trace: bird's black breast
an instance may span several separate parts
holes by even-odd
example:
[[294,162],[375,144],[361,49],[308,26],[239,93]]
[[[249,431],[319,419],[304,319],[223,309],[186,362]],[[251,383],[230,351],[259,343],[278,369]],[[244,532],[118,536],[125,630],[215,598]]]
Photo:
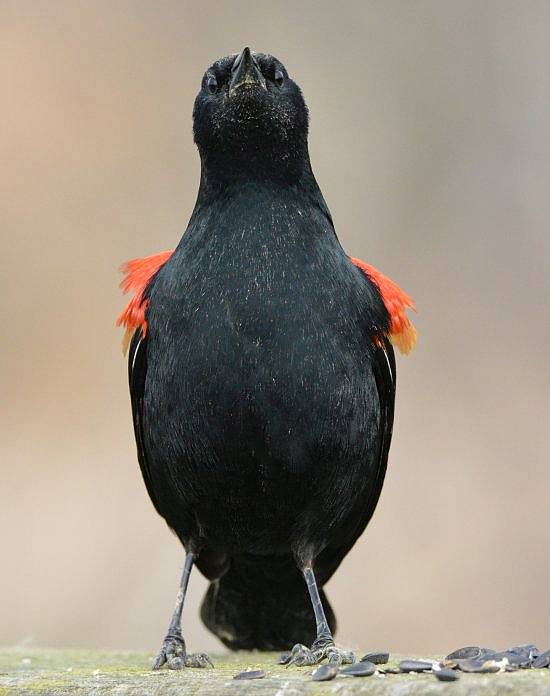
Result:
[[340,524],[375,474],[380,438],[380,408],[373,367],[373,337],[388,320],[376,290],[346,258],[322,209],[301,209],[301,203],[288,196],[282,202],[256,192],[252,199],[244,193],[240,202],[232,200],[193,220],[178,249],[159,273],[149,294],[147,372],[144,397],[144,434],[158,507],[180,536],[202,534],[214,545],[256,552],[284,549],[293,535],[302,538],[304,527],[328,527]]

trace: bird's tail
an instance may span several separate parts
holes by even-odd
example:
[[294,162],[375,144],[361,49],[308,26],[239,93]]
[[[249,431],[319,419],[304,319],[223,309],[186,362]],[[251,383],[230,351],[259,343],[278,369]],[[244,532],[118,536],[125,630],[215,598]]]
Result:
[[[253,557],[232,558],[228,571],[220,578],[211,583],[201,605],[201,617],[205,625],[231,650],[249,649],[287,651],[296,643],[311,644],[316,636],[314,613],[304,579],[291,558]],[[334,632],[336,628],[336,618],[324,593],[321,589],[321,598],[330,627]]]

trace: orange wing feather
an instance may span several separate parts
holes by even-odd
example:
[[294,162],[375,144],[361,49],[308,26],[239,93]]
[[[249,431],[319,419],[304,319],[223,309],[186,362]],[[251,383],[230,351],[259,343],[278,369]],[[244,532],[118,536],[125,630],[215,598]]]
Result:
[[124,263],[121,267],[124,277],[120,284],[124,293],[133,291],[134,295],[117,320],[117,326],[123,325],[126,329],[123,339],[123,351],[125,355],[133,334],[137,328],[141,328],[143,335],[147,333],[147,323],[145,317],[148,301],[143,299],[144,293],[152,278],[170,257],[173,252],[167,251],[140,259],[134,259]]
[[406,313],[406,309],[410,308],[416,311],[414,301],[396,283],[372,266],[356,258],[350,257],[351,262],[362,270],[375,284],[379,290],[391,320],[389,337],[392,343],[403,353],[407,354],[414,348],[417,338],[417,332]]

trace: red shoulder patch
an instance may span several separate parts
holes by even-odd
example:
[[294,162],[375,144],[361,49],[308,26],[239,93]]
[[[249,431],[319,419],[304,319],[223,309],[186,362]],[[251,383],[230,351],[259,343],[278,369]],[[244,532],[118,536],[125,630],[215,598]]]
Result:
[[135,294],[118,318],[116,324],[124,326],[126,330],[123,339],[123,352],[126,353],[130,341],[135,330],[140,327],[144,336],[147,330],[147,323],[145,317],[148,301],[143,298],[145,290],[152,278],[171,256],[173,252],[167,251],[140,259],[134,259],[124,263],[121,267],[124,277],[120,284],[120,286],[125,294],[131,290]]
[[[123,350],[125,354],[134,331],[139,327],[145,336],[147,329],[147,323],[145,317],[148,302],[143,297],[145,291],[152,278],[168,260],[173,252],[171,250],[139,259],[132,259],[121,266],[124,277],[120,284],[124,293],[133,291],[134,295],[117,320],[117,326],[123,325],[126,329],[123,341]],[[416,309],[413,300],[390,279],[372,266],[356,258],[350,257],[351,262],[362,270],[378,287],[391,320],[390,334],[389,338],[398,348],[402,353],[409,353],[416,343],[417,333],[415,328],[406,314],[406,308]]]
[[350,257],[351,262],[365,273],[378,288],[380,292],[391,321],[389,339],[403,353],[407,354],[414,348],[417,338],[417,332],[406,313],[407,307],[416,310],[414,302],[396,283],[372,266],[356,258]]

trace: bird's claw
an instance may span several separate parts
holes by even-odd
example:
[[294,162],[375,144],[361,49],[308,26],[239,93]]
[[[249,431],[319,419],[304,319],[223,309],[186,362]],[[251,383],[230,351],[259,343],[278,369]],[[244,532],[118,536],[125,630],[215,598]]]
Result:
[[344,650],[338,647],[332,642],[321,645],[313,644],[312,649],[302,644],[297,644],[293,647],[291,652],[284,655],[279,659],[280,664],[286,664],[287,667],[292,665],[297,666],[310,666],[318,664],[326,659],[329,664],[351,664],[355,662],[355,656],[353,652]]
[[181,634],[168,634],[164,640],[161,649],[154,661],[152,667],[153,670],[158,670],[165,664],[170,670],[180,670],[186,667],[201,668],[214,666],[209,656],[205,653],[187,654],[186,649],[185,642]]
[[185,666],[184,661],[186,654],[185,642],[180,634],[168,634],[164,640],[161,648],[152,665],[152,670],[159,670],[165,663],[169,669],[181,669]]

